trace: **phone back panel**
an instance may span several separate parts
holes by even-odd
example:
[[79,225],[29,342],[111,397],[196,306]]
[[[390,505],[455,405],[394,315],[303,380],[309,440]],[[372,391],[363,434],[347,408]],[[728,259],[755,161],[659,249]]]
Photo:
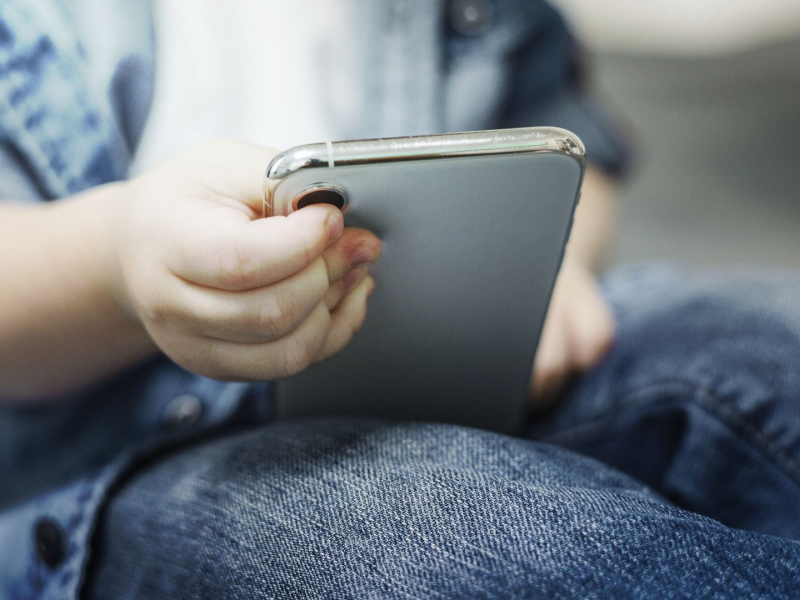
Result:
[[293,377],[275,382],[277,418],[354,415],[383,418],[447,422],[510,432],[522,423],[535,350],[571,224],[583,174],[581,164],[572,156],[556,153],[531,153],[385,163],[300,170],[280,182],[275,195],[292,197],[308,185],[320,182],[346,188],[351,201],[344,222],[374,231],[383,241],[382,259],[371,270],[378,286],[369,301],[367,320],[344,352]]

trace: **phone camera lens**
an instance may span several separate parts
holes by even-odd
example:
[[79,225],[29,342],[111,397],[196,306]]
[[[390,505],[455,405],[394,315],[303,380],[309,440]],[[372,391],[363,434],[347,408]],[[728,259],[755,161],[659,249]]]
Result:
[[327,187],[315,187],[301,193],[295,198],[294,207],[297,210],[311,205],[320,204],[329,204],[334,206],[343,211],[347,204],[347,197],[344,191]]

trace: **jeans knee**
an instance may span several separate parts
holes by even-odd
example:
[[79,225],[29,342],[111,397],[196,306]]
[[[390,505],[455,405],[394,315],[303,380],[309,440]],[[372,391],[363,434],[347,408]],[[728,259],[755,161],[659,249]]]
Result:
[[626,375],[630,387],[639,387],[646,381],[671,379],[720,392],[732,386],[745,385],[750,389],[764,387],[781,396],[800,396],[800,275],[783,272],[727,272],[711,273],[660,266],[624,270],[611,274],[603,283],[618,320],[617,343],[610,359],[617,375]]
[[[730,532],[712,521],[671,508],[628,479],[595,462],[553,447],[473,430],[434,425],[334,425],[324,423],[273,427],[187,450],[140,473],[119,491],[101,525],[99,558],[88,583],[88,597],[248,598],[253,597],[498,597],[609,596],[626,595],[620,581],[637,581],[637,589],[654,596],[658,583],[675,571],[666,561],[649,562],[650,588],[641,587],[642,563],[664,539],[672,539],[680,527],[681,543],[693,549],[691,561],[711,561],[714,547],[735,543]],[[704,580],[687,585],[687,589],[707,584]],[[720,577],[718,568],[708,576]]]
[[588,459],[555,448],[485,432],[443,425],[385,424],[371,422],[329,421],[278,425],[186,450],[142,471],[117,491],[101,527],[100,560],[92,580],[96,588],[113,589],[120,574],[136,572],[136,585],[160,590],[167,597],[231,597],[230,585],[251,586],[250,595],[266,594],[281,597],[324,596],[326,591],[337,590],[344,596],[387,596],[400,585],[412,596],[424,596],[431,586],[465,597],[487,586],[500,590],[536,580],[541,573],[529,566],[540,549],[529,542],[529,529],[541,532],[543,545],[577,514],[618,498],[656,506],[654,498],[639,484]]

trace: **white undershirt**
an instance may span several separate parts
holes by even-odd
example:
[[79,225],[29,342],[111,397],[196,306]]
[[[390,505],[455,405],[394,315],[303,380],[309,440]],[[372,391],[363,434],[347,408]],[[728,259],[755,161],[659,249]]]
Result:
[[[345,30],[343,19],[347,18],[347,2],[322,0],[159,0],[154,3],[156,35],[156,73],[153,105],[141,144],[134,159],[131,173],[136,174],[154,163],[203,141],[221,137],[233,137],[281,149],[300,144],[339,139],[343,136],[336,124],[349,120],[342,111],[357,111],[358,98],[348,97],[348,90],[336,89],[335,107],[331,107],[330,79],[347,80],[346,70],[354,65],[348,44],[337,33]],[[336,65],[337,73],[330,73],[331,65]]]

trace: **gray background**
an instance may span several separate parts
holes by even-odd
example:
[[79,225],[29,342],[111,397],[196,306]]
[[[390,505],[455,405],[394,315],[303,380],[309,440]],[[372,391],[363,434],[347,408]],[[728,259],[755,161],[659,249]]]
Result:
[[713,57],[646,56],[629,53],[595,51],[590,57],[590,70],[595,88],[632,127],[639,163],[622,192],[617,240],[610,259],[611,265],[657,259],[677,260],[700,265],[775,265],[800,267],[800,38]]

